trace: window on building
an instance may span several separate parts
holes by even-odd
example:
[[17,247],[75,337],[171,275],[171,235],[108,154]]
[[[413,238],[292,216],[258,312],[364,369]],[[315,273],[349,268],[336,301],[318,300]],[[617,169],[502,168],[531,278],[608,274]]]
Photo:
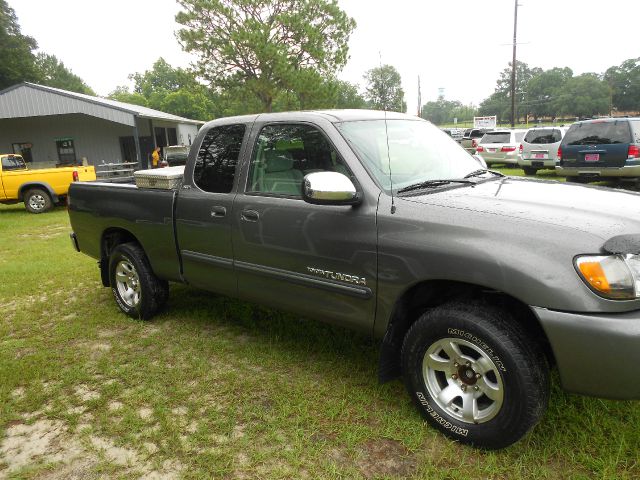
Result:
[[349,176],[351,174],[334,148],[317,128],[303,124],[277,125],[266,125],[261,131],[254,149],[250,169],[248,191],[279,195],[301,197],[302,180],[306,174],[321,171],[335,171]]
[[230,125],[211,128],[206,134],[199,151],[194,168],[194,182],[202,190],[214,193],[229,193],[232,189],[246,125]]
[[176,128],[168,128],[167,130],[168,144],[170,146],[178,145],[177,132]]
[[13,153],[16,154],[21,155],[26,163],[33,163],[32,151],[31,153],[32,145],[30,142],[25,142],[21,143],[12,143]]
[[73,139],[69,138],[64,139],[60,139],[56,140],[56,145],[58,156],[59,164],[64,165],[76,164],[76,154]]

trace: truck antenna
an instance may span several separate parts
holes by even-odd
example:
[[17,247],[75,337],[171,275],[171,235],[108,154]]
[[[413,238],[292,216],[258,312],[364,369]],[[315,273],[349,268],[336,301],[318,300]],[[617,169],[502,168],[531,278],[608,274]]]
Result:
[[381,83],[383,95],[382,96],[384,116],[385,129],[387,152],[390,185],[391,195],[391,214],[395,214],[396,210],[393,188],[393,183],[391,167],[390,151],[389,142],[388,128],[387,115],[387,108],[388,94],[384,79],[383,69],[381,56],[381,52],[379,50],[379,59],[381,79]]

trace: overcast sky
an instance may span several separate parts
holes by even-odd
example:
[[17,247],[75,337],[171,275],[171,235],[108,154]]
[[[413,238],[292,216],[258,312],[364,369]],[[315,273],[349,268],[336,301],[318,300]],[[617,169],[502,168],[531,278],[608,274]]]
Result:
[[[421,77],[423,103],[436,98],[441,87],[447,99],[477,104],[493,92],[498,74],[511,59],[514,0],[339,0],[339,4],[358,24],[350,42],[350,61],[338,77],[363,86],[362,73],[382,62],[394,65],[400,71],[410,114],[417,111],[417,76]],[[57,56],[75,73],[82,77],[99,95],[106,95],[120,85],[129,85],[128,74],[148,70],[160,55],[174,66],[188,66],[193,59],[182,51],[174,35],[177,28],[174,17],[179,8],[175,0],[111,0],[107,2],[91,0],[8,0],[18,16],[23,33],[36,37],[40,50]],[[640,56],[636,25],[640,16],[640,0],[520,0],[518,17],[518,58],[532,66],[547,68],[569,66],[575,73],[600,72],[629,58]]]

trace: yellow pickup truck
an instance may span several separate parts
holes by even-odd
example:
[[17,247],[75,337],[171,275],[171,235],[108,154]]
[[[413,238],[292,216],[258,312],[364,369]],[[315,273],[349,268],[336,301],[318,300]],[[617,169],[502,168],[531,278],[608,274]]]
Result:
[[95,168],[91,166],[80,166],[45,169],[28,169],[22,157],[14,154],[0,154],[0,203],[9,204],[24,202],[27,211],[34,213],[40,213],[50,210],[54,204],[61,202],[66,197],[70,184],[75,181],[90,181],[96,179]]

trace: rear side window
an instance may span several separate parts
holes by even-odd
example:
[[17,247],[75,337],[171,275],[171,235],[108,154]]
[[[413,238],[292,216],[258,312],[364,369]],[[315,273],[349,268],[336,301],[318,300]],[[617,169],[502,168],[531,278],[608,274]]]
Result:
[[568,145],[605,144],[618,144],[631,143],[631,135],[629,121],[615,121],[613,122],[600,122],[580,123],[572,125],[565,136],[564,143]]
[[526,132],[515,132],[515,143],[519,143],[523,140],[525,133]]
[[1,162],[3,171],[22,169],[26,169],[26,166],[22,157],[11,155],[3,156]]
[[544,129],[532,130],[528,131],[524,139],[525,142],[532,144],[548,144],[555,143],[561,141],[562,137],[560,129],[551,129]]
[[213,193],[229,193],[232,189],[246,125],[230,125],[226,126],[214,127],[208,131],[202,143],[195,163],[194,174],[194,182],[202,190]]
[[481,143],[510,143],[510,132],[488,132],[483,136]]

